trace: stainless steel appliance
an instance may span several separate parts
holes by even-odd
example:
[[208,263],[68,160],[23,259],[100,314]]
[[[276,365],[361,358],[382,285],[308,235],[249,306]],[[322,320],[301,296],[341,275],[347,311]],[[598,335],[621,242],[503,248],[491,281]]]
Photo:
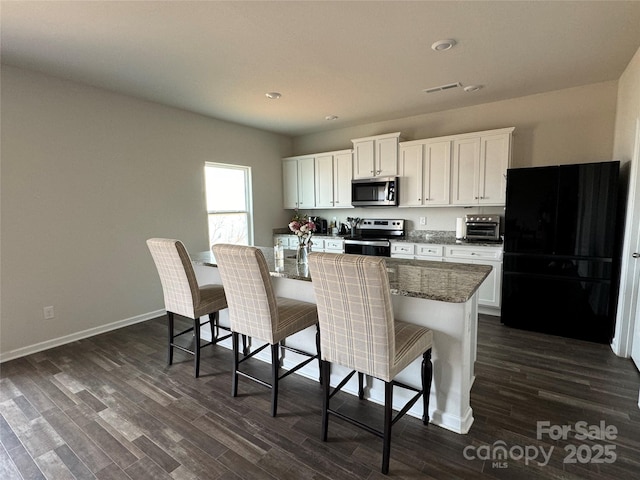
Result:
[[359,179],[352,180],[352,205],[361,207],[366,206],[398,206],[398,177],[373,177],[375,178]]
[[356,235],[345,237],[345,253],[351,254],[372,255],[390,257],[391,253],[391,239],[399,239],[404,238],[405,232],[404,227],[406,222],[402,219],[361,219],[355,230]]
[[465,216],[466,232],[465,239],[470,242],[500,242],[500,215],[495,215],[473,214]]

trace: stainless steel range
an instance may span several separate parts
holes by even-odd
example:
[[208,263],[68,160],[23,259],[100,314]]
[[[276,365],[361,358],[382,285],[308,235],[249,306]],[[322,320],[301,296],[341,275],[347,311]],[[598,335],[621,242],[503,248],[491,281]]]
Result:
[[390,257],[391,253],[391,239],[399,239],[404,238],[405,232],[405,221],[402,219],[361,219],[355,230],[355,235],[351,236],[345,237],[345,253],[351,254],[372,255]]

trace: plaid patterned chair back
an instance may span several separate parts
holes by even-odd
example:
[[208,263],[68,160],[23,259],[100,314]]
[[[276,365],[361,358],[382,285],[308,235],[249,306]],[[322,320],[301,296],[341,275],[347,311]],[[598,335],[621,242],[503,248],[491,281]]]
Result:
[[191,318],[195,317],[195,307],[200,301],[199,287],[190,258],[182,242],[174,239],[153,238],[146,241],[158,271],[162,286],[166,311]]
[[264,255],[258,248],[248,246],[224,244],[216,244],[212,248],[223,283],[228,304],[231,329],[236,332],[270,343],[274,342],[273,336],[278,316],[278,310],[276,298],[271,281],[269,270]]
[[309,266],[317,304],[321,336],[322,360],[333,362],[386,381],[392,380],[392,362],[395,356],[394,320],[390,292],[390,288],[384,259],[380,257],[323,253],[311,253],[309,259]]

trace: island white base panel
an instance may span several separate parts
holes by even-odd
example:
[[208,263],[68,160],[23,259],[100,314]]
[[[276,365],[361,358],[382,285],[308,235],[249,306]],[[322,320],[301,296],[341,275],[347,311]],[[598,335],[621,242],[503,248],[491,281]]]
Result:
[[[470,403],[470,393],[474,378],[473,366],[476,358],[478,304],[476,294],[466,303],[452,303],[393,295],[394,316],[398,319],[430,328],[433,332],[432,360],[433,364],[433,382],[430,394],[430,422],[459,434],[468,433],[474,419]],[[311,282],[277,277],[271,277],[277,296],[315,303],[315,297]],[[286,344],[305,351],[315,353],[315,328],[311,327],[288,338]],[[365,399],[380,404],[384,403],[384,383],[367,375],[365,379]],[[421,388],[421,357],[406,368],[396,377],[398,381]],[[194,265],[199,284],[221,283],[218,268]],[[393,404],[394,410],[400,410],[415,393],[395,386]],[[282,368],[289,369],[305,357],[282,349]],[[350,372],[347,368],[332,364],[330,385],[335,386]],[[318,364],[315,360],[296,372],[306,377],[317,381],[319,376]],[[357,376],[353,377],[342,389],[346,392],[357,396]],[[407,413],[412,416],[422,419],[423,409],[422,401],[418,401]],[[254,357],[270,363],[270,353],[266,350]],[[228,309],[220,312],[221,325],[228,325]],[[201,333],[203,339],[210,339],[210,330],[206,326]],[[230,339],[219,344],[231,349]],[[263,343],[254,341],[251,347],[259,347]]]

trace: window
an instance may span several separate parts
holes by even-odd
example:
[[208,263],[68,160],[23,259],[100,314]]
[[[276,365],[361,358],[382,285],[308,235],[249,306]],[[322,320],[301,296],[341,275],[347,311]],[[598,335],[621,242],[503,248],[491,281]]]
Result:
[[207,162],[205,166],[206,197],[207,203],[209,239],[210,246],[216,243],[225,243],[249,245],[253,243],[251,184],[251,167]]

